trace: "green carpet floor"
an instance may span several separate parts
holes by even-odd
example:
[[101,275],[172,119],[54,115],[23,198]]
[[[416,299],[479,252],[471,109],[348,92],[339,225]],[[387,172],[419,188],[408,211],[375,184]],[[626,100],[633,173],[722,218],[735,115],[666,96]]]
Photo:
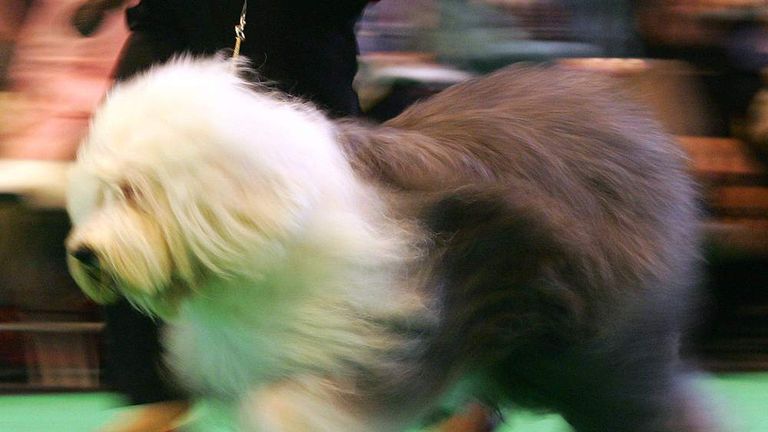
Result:
[[[24,395],[0,396],[0,432],[91,432],[126,410],[114,395],[102,393],[68,394]],[[724,375],[703,379],[700,384],[715,397],[715,406],[728,428],[728,432],[768,432],[768,373],[745,373]],[[542,415],[525,412],[517,412],[507,415],[507,424],[502,428],[501,432],[564,432],[570,430],[557,415]],[[223,409],[211,404],[201,404],[193,414],[195,419],[188,432],[231,432],[228,413]]]

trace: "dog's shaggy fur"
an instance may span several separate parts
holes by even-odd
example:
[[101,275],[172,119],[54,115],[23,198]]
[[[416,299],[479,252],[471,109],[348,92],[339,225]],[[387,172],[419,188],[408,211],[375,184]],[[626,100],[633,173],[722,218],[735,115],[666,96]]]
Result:
[[687,175],[684,154],[650,117],[603,79],[539,67],[516,67],[464,83],[419,104],[382,126],[330,120],[311,106],[245,83],[226,61],[181,59],[116,88],[96,116],[73,173],[69,208],[75,227],[67,243],[73,275],[90,296],[103,302],[122,294],[141,309],[171,321],[167,342],[169,363],[190,390],[242,403],[244,429],[251,431],[397,431],[417,423],[439,406],[443,397],[457,387],[482,400],[502,405],[513,403],[556,409],[579,431],[688,432],[712,430],[679,364],[676,351],[697,259],[695,188]]

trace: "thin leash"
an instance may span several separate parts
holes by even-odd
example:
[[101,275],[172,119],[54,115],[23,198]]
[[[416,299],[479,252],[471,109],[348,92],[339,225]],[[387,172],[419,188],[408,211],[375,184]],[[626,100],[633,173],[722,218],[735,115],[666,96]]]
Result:
[[245,39],[245,34],[244,32],[246,23],[247,1],[248,0],[244,0],[239,22],[234,28],[235,32],[235,45],[233,50],[232,59],[234,61],[239,57],[240,53],[241,44]]

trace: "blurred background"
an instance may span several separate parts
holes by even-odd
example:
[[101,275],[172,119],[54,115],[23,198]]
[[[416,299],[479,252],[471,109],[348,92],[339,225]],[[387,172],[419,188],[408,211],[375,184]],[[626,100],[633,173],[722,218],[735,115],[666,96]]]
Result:
[[[413,102],[467,78],[519,62],[545,63],[556,67],[591,70],[617,77],[640,99],[651,106],[665,126],[691,155],[691,169],[702,182],[706,212],[706,305],[686,346],[686,354],[712,372],[768,372],[768,169],[768,92],[763,91],[768,63],[768,0],[383,0],[370,5],[359,24],[360,64],[357,86],[366,116],[377,121],[387,120]],[[70,26],[70,17],[80,0],[0,0],[0,393],[104,390],[101,378],[102,327],[98,308],[83,298],[67,274],[62,243],[69,226],[62,203],[67,164],[74,156],[93,109],[110,85],[110,72],[127,33],[121,11],[111,12],[95,36],[82,37]],[[768,377],[763,390],[768,396]]]

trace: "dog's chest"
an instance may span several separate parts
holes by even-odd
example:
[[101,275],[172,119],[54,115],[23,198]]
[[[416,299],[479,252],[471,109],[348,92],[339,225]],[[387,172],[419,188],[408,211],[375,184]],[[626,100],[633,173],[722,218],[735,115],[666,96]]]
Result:
[[270,345],[269,341],[275,338],[266,331],[268,325],[250,329],[234,321],[217,316],[206,316],[197,311],[186,312],[179,322],[170,327],[166,335],[170,365],[186,384],[199,392],[231,395],[243,394],[253,383],[262,382],[279,373],[278,365],[275,360],[279,356]]
[[360,320],[337,304],[331,305],[320,302],[307,301],[289,305],[274,305],[264,310],[245,308],[216,308],[209,304],[186,304],[177,323],[169,328],[166,339],[171,367],[187,385],[198,391],[230,396],[240,395],[264,383],[286,377],[302,374],[315,374],[324,375],[338,373],[353,364],[363,365],[375,361],[376,356],[391,348],[389,340],[368,323]]

